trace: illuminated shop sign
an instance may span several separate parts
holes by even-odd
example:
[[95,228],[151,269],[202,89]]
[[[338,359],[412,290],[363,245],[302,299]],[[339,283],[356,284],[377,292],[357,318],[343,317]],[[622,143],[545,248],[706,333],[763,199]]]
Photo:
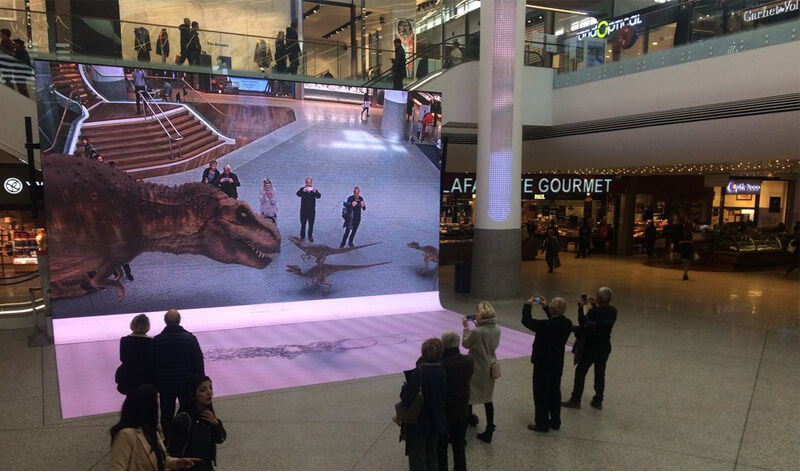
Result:
[[797,12],[800,6],[800,0],[789,0],[781,2],[764,5],[759,8],[744,11],[743,17],[744,21],[749,22],[757,20],[781,15],[792,12]]
[[749,194],[759,194],[761,190],[761,182],[734,181],[730,181],[727,186],[726,190],[728,194],[740,194],[744,195]]
[[604,38],[610,34],[626,26],[630,26],[634,27],[643,23],[643,19],[638,13],[630,16],[619,19],[605,20],[601,21],[595,25],[575,33],[578,40],[582,40],[588,38]]
[[[606,193],[610,191],[610,186],[613,179],[604,177],[539,176],[541,177],[521,177],[522,192],[525,197],[536,199],[544,199],[546,194],[593,193]],[[448,183],[449,177],[445,175],[444,193],[465,193],[470,194],[476,192],[476,183],[474,175],[468,175],[453,177]]]

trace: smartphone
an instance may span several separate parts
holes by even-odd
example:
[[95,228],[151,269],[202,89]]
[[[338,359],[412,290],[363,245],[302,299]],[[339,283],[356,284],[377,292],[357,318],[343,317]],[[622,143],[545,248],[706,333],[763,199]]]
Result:
[[582,294],[581,296],[581,300],[584,302],[587,302],[587,294]]
[[533,303],[536,304],[540,304],[541,302],[541,297],[536,297],[533,299]]
[[467,314],[466,317],[467,321],[475,321],[476,317],[476,315],[474,314]]

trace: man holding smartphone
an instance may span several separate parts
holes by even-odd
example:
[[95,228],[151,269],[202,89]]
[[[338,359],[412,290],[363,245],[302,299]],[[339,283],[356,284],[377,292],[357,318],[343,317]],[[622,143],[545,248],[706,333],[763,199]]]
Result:
[[[579,309],[579,327],[575,330],[576,337],[586,336],[584,352],[579,360],[575,370],[574,387],[570,399],[562,403],[563,407],[577,409],[581,408],[581,399],[584,388],[585,378],[590,367],[594,364],[594,383],[595,395],[591,402],[591,406],[601,410],[604,398],[604,381],[606,364],[611,351],[610,335],[617,317],[617,309],[609,304],[614,292],[608,287],[600,287],[595,298],[586,299],[584,295],[578,303]],[[591,304],[592,308],[584,316],[584,305]]]
[[305,180],[305,186],[300,188],[295,194],[301,198],[301,207],[300,212],[301,228],[300,237],[301,241],[305,239],[306,233],[306,225],[308,222],[308,236],[310,242],[314,242],[313,233],[315,217],[315,207],[317,199],[321,198],[320,192],[313,185],[313,180],[308,176]]
[[[549,306],[545,297],[531,297],[524,304],[522,314],[522,324],[536,333],[532,349],[531,361],[534,365],[533,374],[533,395],[535,410],[535,423],[527,425],[530,430],[546,433],[550,429],[559,430],[561,425],[560,413],[561,403],[561,395],[560,386],[563,370],[565,345],[573,329],[572,322],[564,316],[566,309],[566,303],[563,298],[555,297]],[[548,319],[532,319],[532,304],[541,304],[543,310]]]

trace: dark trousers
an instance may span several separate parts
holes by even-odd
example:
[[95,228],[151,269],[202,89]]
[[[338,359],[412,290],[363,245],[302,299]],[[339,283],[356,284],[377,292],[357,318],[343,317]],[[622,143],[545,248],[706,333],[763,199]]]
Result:
[[173,420],[175,415],[175,403],[177,398],[181,406],[185,405],[185,394],[186,386],[181,384],[177,385],[162,385],[158,386],[160,400],[161,420],[162,431],[166,437],[171,433]]
[[422,470],[427,471],[436,469],[438,465],[438,457],[437,452],[438,436],[421,431],[417,425],[406,425],[407,430],[405,434],[405,439],[407,443],[407,452],[409,463],[409,470]]
[[648,257],[652,257],[654,252],[655,241],[653,240],[647,240],[646,239],[645,244],[647,255]]
[[[487,427],[494,427],[494,413],[493,402],[484,403],[486,419]],[[473,413],[473,405],[469,404],[469,410],[468,421]]]
[[798,252],[800,252],[800,251],[796,251],[795,254],[790,254],[789,265],[788,265],[785,273],[787,275],[791,274],[794,270],[800,267],[800,257],[798,257]]
[[594,364],[594,383],[595,395],[592,401],[602,403],[604,396],[604,383],[606,364],[611,351],[603,351],[599,352],[586,352],[583,357],[576,367],[575,372],[574,385],[570,400],[572,402],[580,403],[584,388],[585,378],[590,367]]
[[180,57],[176,63],[178,65],[183,65],[186,60],[188,59],[187,52],[185,47],[184,45],[181,49]]
[[553,272],[555,261],[556,256],[547,256],[547,254],[545,259],[548,266],[548,272]]
[[399,71],[395,70],[393,72],[393,90],[403,90],[403,79],[405,75],[405,69]]
[[300,215],[301,227],[300,237],[305,239],[306,233],[306,225],[308,222],[308,236],[313,238],[313,233],[315,217],[315,211],[301,211]]
[[357,231],[360,224],[360,218],[354,218],[352,224],[352,231],[350,225],[347,225],[340,245],[344,245],[346,240],[348,240],[349,235],[349,244],[352,245]]
[[579,239],[578,244],[578,252],[577,256],[581,258],[586,258],[589,254],[589,240],[587,239]]
[[135,91],[134,91],[136,99],[136,113],[139,114],[141,113],[140,102],[143,98],[141,93],[139,92],[143,92],[147,89],[146,88],[145,86],[135,86]]
[[454,471],[466,471],[466,460],[465,449],[467,424],[465,421],[448,426],[448,436],[440,436],[437,447],[439,470],[448,470],[448,442],[452,445],[453,453]]
[[559,429],[561,424],[560,414],[561,402],[561,395],[560,386],[562,369],[554,366],[535,366],[533,372],[533,395],[535,410],[535,422],[537,427]]

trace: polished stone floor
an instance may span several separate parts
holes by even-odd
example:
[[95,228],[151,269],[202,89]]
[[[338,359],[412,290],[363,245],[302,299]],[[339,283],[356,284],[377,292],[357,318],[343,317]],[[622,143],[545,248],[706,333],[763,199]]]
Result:
[[[520,470],[576,469],[800,470],[800,328],[800,287],[797,273],[787,281],[780,270],[751,273],[693,273],[689,281],[680,280],[680,271],[643,266],[642,259],[595,256],[586,260],[565,259],[555,274],[549,275],[541,259],[523,264],[525,295],[565,296],[570,301],[602,284],[613,288],[619,313],[607,375],[606,400],[602,412],[586,406],[592,387],[586,389],[583,410],[564,410],[562,430],[545,434],[529,432],[525,426],[533,417],[530,381],[531,365],[526,357],[502,361],[503,377],[498,381],[495,396],[497,430],[492,445],[474,440],[475,429],[469,430],[468,465],[469,469]],[[396,427],[389,419],[403,378],[391,375],[219,398],[214,404],[228,431],[228,441],[219,447],[219,469],[321,469],[395,470],[408,468]],[[26,331],[0,331],[0,445],[0,469],[54,469],[101,470],[107,467],[109,444],[108,428],[116,421],[116,415],[103,415],[74,420],[60,420],[53,348],[26,348]],[[475,301],[454,292],[452,267],[442,269],[442,298],[445,308],[462,312],[473,309]],[[502,325],[520,330],[520,301],[496,302]],[[566,368],[561,392],[569,394],[573,377],[572,369]]]

